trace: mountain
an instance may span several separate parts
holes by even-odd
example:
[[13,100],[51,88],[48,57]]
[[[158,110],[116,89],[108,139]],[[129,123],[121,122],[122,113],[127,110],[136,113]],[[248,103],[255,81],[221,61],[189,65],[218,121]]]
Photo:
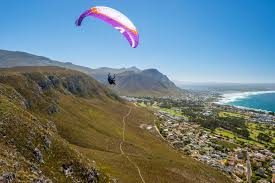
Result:
[[94,69],[92,73],[92,76],[102,83],[106,83],[106,77],[109,73],[116,74],[117,87],[112,88],[120,95],[143,96],[153,96],[182,95],[184,90],[179,89],[173,82],[169,80],[169,78],[161,73],[156,69],[151,69],[141,70],[135,67],[116,69],[108,68],[104,68]]
[[177,88],[176,86],[173,82],[169,80],[169,78],[158,71],[159,70],[153,69],[148,69],[141,71],[137,72],[129,71],[121,73],[117,75],[117,88],[116,88],[120,95],[146,96],[149,95],[155,96],[172,95],[180,95],[184,92]]
[[138,169],[146,182],[205,182],[218,183],[231,182],[228,178],[216,170],[188,157],[184,157],[173,149],[157,135],[157,131],[153,128],[149,131],[139,126],[145,125],[154,126],[156,122],[153,113],[141,107],[126,103],[110,90],[89,76],[81,72],[58,67],[17,67],[13,68],[0,69],[0,166],[0,182],[92,182],[112,182],[131,183],[141,182]]
[[[86,157],[81,155],[79,151],[75,148],[69,138],[74,132],[78,130],[80,124],[75,121],[73,125],[75,129],[68,130],[68,126],[73,123],[69,120],[67,120],[62,116],[69,112],[67,108],[63,107],[63,103],[71,101],[78,102],[73,99],[78,97],[105,100],[122,101],[117,96],[87,75],[74,71],[50,67],[38,67],[36,68],[24,68],[0,69],[0,145],[1,149],[0,156],[1,161],[0,172],[0,182],[92,182],[96,181],[105,182],[109,182],[109,177],[102,171],[98,170],[92,161],[88,161]],[[75,113],[71,112],[68,116],[72,116]],[[66,122],[66,126],[62,124]]]
[[107,85],[106,78],[108,73],[117,74],[117,81],[118,85],[113,89],[121,95],[144,96],[153,96],[176,95],[182,95],[183,91],[175,86],[167,77],[155,69],[148,69],[143,71],[135,67],[116,69],[104,67],[96,69],[75,65],[69,62],[63,63],[64,62],[55,61],[45,57],[33,55],[28,53],[0,50],[0,68],[6,68],[20,66],[57,66],[75,70],[85,73],[93,77],[102,83]]
[[275,83],[229,83],[209,82],[186,82],[174,81],[177,85],[179,87],[183,89],[189,90],[200,91],[208,91],[221,93],[228,92],[242,92],[261,91],[274,91],[275,89]]
[[100,67],[102,68],[95,69],[94,68],[92,72],[91,73],[91,74],[94,78],[103,83],[106,83],[106,78],[109,73],[118,75],[119,74],[126,72],[140,72],[141,70],[135,67],[126,68],[122,68],[118,69],[105,67]]
[[35,55],[23,52],[15,51],[0,50],[0,68],[6,68],[22,66],[55,66],[64,67],[70,69],[76,70],[90,75],[93,71],[94,70],[87,67],[86,67],[75,65],[69,62],[61,62],[52,60],[46,57],[40,56]]

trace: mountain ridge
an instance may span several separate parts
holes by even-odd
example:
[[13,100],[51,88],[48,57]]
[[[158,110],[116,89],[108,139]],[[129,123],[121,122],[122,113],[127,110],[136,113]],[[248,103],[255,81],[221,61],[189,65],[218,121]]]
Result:
[[181,95],[182,91],[176,87],[176,86],[173,82],[169,80],[169,78],[161,73],[156,69],[145,69],[145,70],[138,72],[133,72],[135,73],[129,72],[125,72],[117,75],[118,81],[118,93],[121,95],[130,95],[137,96],[141,95],[145,96],[149,93],[154,96],[173,95]]
[[73,64],[69,62],[63,62],[52,60],[48,58],[43,56],[39,56],[28,53],[18,51],[14,51],[0,50],[0,68],[6,68],[22,66],[57,66],[75,70],[82,72],[89,75],[93,77],[102,83],[107,85],[106,76],[107,78],[108,73],[115,74],[117,75],[117,87],[113,88],[117,93],[121,95],[144,96],[148,95],[149,96],[179,95],[183,94],[183,90],[179,89],[166,75],[164,75],[155,69],[149,69],[141,70],[135,67],[123,68],[116,69],[107,67],[103,67],[95,69],[90,68]]

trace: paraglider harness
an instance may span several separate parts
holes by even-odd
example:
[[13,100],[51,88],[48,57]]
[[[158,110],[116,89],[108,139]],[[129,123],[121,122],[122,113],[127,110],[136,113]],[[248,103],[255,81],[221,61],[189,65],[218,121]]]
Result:
[[116,85],[115,80],[116,77],[114,73],[114,75],[113,78],[109,72],[108,77],[108,81],[110,85]]

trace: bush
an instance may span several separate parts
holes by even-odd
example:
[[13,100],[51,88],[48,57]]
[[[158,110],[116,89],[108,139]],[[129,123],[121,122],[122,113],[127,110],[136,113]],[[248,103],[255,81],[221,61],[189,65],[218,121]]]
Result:
[[260,132],[257,137],[260,141],[269,142],[271,142],[272,138],[269,136],[261,132]]

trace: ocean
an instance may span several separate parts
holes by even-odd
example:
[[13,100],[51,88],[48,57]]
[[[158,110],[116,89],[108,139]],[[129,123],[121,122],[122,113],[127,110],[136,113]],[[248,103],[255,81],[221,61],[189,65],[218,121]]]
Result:
[[226,105],[230,105],[238,107],[253,109],[257,110],[270,111],[275,112],[275,91],[262,91],[260,92],[244,92],[236,93],[224,94],[221,100],[218,102],[217,103]]

